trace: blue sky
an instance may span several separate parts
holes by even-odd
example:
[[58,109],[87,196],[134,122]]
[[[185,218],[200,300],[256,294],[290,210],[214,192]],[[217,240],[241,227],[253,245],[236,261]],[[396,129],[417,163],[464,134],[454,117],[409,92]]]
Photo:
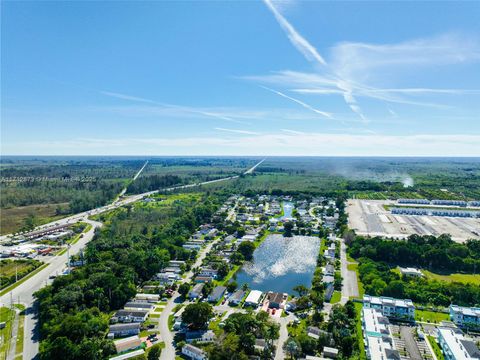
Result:
[[290,1],[274,2],[266,0],[255,2],[119,2],[2,2],[2,96],[2,154],[43,155],[289,155],[480,156],[480,2],[430,2]]

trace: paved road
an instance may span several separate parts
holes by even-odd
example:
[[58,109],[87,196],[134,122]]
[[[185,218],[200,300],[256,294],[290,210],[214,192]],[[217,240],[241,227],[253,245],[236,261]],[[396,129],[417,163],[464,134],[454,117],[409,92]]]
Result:
[[340,254],[341,266],[341,274],[343,279],[342,282],[342,293],[341,304],[345,304],[349,299],[351,297],[358,297],[359,295],[357,279],[356,272],[354,271],[348,270],[348,266],[349,262],[347,261],[346,250],[346,246],[343,239],[339,239],[341,242],[341,250]]
[[401,336],[405,342],[405,346],[410,356],[410,360],[422,360],[423,358],[415,341],[413,333],[413,327],[409,326],[400,326],[400,330]]
[[[136,173],[131,182],[134,182],[139,176],[147,165],[149,161],[147,160],[140,170]],[[117,197],[117,199],[121,197],[126,193],[128,186],[129,183],[130,185],[130,181],[120,193]]]
[[[0,297],[0,304],[10,305],[12,298],[14,303],[21,303],[26,306],[25,326],[24,335],[24,349],[23,353],[24,359],[34,359],[38,352],[38,337],[36,311],[33,294],[48,283],[52,281],[48,278],[53,275],[61,274],[66,267],[67,259],[67,252],[62,255],[50,257],[46,257],[45,262],[49,264],[48,266],[9,292]],[[85,219],[82,219],[86,222],[92,225],[92,227],[78,242],[71,246],[69,251],[70,255],[77,254],[93,237],[95,228],[101,226],[101,223]]]
[[287,341],[288,337],[288,333],[287,324],[293,320],[295,318],[291,315],[287,316],[288,317],[273,318],[280,326],[279,339],[277,340],[277,344],[275,356],[275,360],[284,360],[285,358],[285,353],[283,349],[283,344]]
[[[161,337],[165,344],[165,347],[162,351],[160,358],[160,360],[170,360],[175,359],[175,347],[173,343],[173,335],[169,328],[168,319],[171,314],[174,307],[179,303],[180,298],[180,294],[176,291],[171,298],[167,302],[167,303],[160,316],[159,323],[159,329]],[[200,266],[205,258],[212,248],[214,244],[218,243],[220,239],[218,239],[208,244],[199,254],[195,262],[191,268],[196,268]],[[189,282],[194,275],[191,269],[186,275],[186,277],[180,282]]]

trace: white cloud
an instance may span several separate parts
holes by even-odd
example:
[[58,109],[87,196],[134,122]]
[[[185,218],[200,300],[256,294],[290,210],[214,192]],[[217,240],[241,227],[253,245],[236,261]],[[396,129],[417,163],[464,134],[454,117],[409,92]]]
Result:
[[298,135],[303,135],[306,133],[299,131],[287,129],[279,129],[282,131],[289,134]]
[[449,33],[438,36],[411,40],[393,44],[374,44],[354,42],[343,42],[336,45],[331,48],[329,64],[334,73],[341,77],[354,81],[365,81],[383,73],[384,67],[389,72],[398,71],[407,67],[410,72],[413,68],[417,72],[419,67],[430,66],[439,66],[471,62],[480,60],[480,42],[464,34]]
[[149,138],[97,139],[93,138],[85,139],[60,140],[17,143],[2,143],[3,154],[27,155],[31,154],[54,155],[62,154],[67,155],[80,155],[79,151],[86,155],[235,155],[310,156],[480,156],[480,135],[468,135],[464,134],[448,135],[427,134],[417,135],[345,134],[320,133],[298,134],[266,134],[236,138],[228,137]]
[[276,8],[271,0],[264,0],[264,2],[273,14],[280,25],[283,29],[287,35],[291,43],[310,61],[314,61],[321,66],[326,65],[325,61],[315,48],[290,24]]
[[434,37],[410,40],[394,44],[372,44],[357,42],[344,42],[334,45],[330,50],[328,63],[317,49],[302,36],[298,32],[278,10],[270,0],[264,1],[286,33],[293,45],[309,60],[321,65],[317,68],[318,74],[306,74],[290,71],[286,71],[265,76],[250,76],[245,78],[252,80],[294,86],[303,84],[304,88],[293,89],[298,93],[307,93],[321,95],[341,95],[349,108],[365,122],[368,120],[356,98],[359,96],[382,101],[419,106],[427,106],[439,108],[449,108],[442,101],[419,101],[411,97],[436,94],[453,95],[467,94],[478,95],[480,91],[469,89],[439,89],[427,87],[413,88],[385,88],[385,82],[401,79],[404,72],[418,72],[421,67],[431,67],[480,61],[480,41],[467,35],[450,33]]
[[332,114],[324,111],[319,110],[306,103],[299,100],[295,98],[289,96],[283,93],[264,86],[260,86],[263,88],[280,96],[290,100],[315,113],[327,118],[331,119],[333,118]]
[[202,115],[207,117],[211,117],[229,122],[245,124],[245,122],[233,119],[225,115],[192,107],[185,106],[181,106],[167,103],[159,102],[152,100],[134,96],[119,93],[104,91],[100,91],[101,94],[112,97],[120,99],[129,101],[147,103],[156,105],[161,107],[179,110],[184,112]]
[[215,130],[227,132],[240,134],[251,135],[256,135],[259,133],[250,131],[244,130],[236,129],[218,128],[218,126]]

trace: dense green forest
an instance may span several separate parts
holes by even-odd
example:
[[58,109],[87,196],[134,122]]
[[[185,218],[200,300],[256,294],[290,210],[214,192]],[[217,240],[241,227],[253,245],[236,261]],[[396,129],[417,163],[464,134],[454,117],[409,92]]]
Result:
[[480,240],[469,240],[464,244],[454,242],[449,235],[430,236],[410,235],[408,239],[395,241],[383,239],[378,237],[368,238],[357,236],[354,241],[350,244],[349,251],[353,258],[366,257],[375,261],[385,262],[396,265],[419,267],[442,272],[462,272],[473,273],[480,270]]
[[36,293],[39,304],[39,317],[41,325],[41,342],[40,351],[41,359],[104,359],[114,352],[111,341],[105,339],[108,326],[108,313],[122,307],[126,301],[136,294],[136,286],[149,279],[172,259],[187,260],[192,254],[185,250],[181,246],[196,228],[201,224],[209,221],[221,200],[217,197],[201,195],[176,196],[176,200],[155,207],[129,206],[101,216],[106,225],[96,233],[95,238],[87,246],[85,253],[87,264],[68,275],[57,278],[51,286],[47,286]]
[[452,303],[464,306],[480,306],[480,286],[473,283],[450,282],[434,280],[423,277],[419,278],[402,276],[395,269],[397,265],[419,267],[441,272],[459,272],[474,273],[480,264],[480,240],[470,240],[465,244],[459,244],[452,241],[448,235],[442,235],[438,237],[412,235],[405,241],[395,241],[378,238],[372,238],[356,237],[349,246],[349,254],[359,262],[358,272],[366,294],[375,295],[391,296],[397,298],[408,298],[419,304],[441,306],[447,306]]

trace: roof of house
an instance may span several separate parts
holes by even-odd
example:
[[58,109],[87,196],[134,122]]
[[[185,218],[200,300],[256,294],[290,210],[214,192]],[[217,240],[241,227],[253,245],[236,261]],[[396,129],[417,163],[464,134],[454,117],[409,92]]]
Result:
[[141,339],[137,335],[125,338],[114,341],[115,348],[118,353],[139,347],[142,343]]
[[218,286],[214,288],[212,292],[209,296],[209,298],[214,299],[216,299],[222,296],[226,289],[226,287],[222,286]]
[[284,296],[284,294],[283,293],[269,292],[268,295],[268,300],[271,302],[275,303],[279,303],[283,302]]
[[148,313],[148,311],[140,310],[129,310],[121,309],[116,312],[114,316],[119,317],[129,316],[136,317],[143,317],[147,315]]
[[130,302],[127,302],[124,306],[124,308],[137,308],[150,309],[154,306],[150,303],[146,302],[141,302],[134,301]]
[[205,354],[203,350],[197,347],[190,344],[187,344],[183,346],[182,350],[187,350],[192,353],[199,355],[203,355]]
[[243,298],[245,294],[245,291],[241,290],[238,290],[234,292],[230,298],[230,301],[241,301]]
[[135,323],[117,324],[110,325],[110,331],[121,331],[133,329],[139,329],[140,327],[140,323],[136,322]]

